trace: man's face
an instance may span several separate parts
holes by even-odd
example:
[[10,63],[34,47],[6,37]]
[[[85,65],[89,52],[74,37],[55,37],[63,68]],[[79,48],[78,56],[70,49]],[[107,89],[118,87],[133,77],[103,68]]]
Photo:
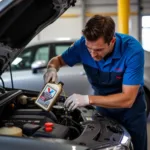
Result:
[[115,37],[113,37],[113,38],[110,43],[111,44],[105,43],[105,42],[103,38],[101,36],[98,40],[94,41],[88,41],[86,38],[86,43],[85,43],[89,52],[90,53],[92,58],[96,61],[100,61],[101,60],[108,54],[112,52],[114,45],[115,41]]

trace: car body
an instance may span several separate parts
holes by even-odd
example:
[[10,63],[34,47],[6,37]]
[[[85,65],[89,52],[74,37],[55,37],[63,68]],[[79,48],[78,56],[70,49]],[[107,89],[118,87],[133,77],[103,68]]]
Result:
[[[108,118],[96,112],[95,108],[90,106],[85,107],[81,107],[72,112],[65,110],[63,105],[65,98],[64,96],[59,97],[58,101],[50,112],[44,111],[35,105],[33,101],[33,97],[37,97],[38,93],[33,91],[19,90],[13,90],[7,89],[6,98],[3,94],[3,101],[0,101],[0,108],[6,107],[0,114],[1,118],[1,125],[5,125],[0,128],[0,142],[2,150],[16,150],[21,148],[22,150],[29,149],[27,150],[35,149],[39,150],[41,149],[45,150],[47,149],[70,150],[74,149],[79,150],[88,150],[86,149],[95,150],[97,149],[102,150],[112,149],[125,150],[132,150],[131,138],[127,130],[116,121],[110,118]],[[46,123],[54,124],[51,131],[46,131]],[[17,129],[22,129],[23,134],[17,136]],[[15,105],[15,109],[8,107],[13,104]],[[16,132],[12,129],[15,128]]]

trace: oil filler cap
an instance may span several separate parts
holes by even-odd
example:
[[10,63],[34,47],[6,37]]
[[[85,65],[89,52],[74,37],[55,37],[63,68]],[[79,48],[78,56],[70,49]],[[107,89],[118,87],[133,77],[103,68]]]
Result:
[[47,132],[51,132],[53,129],[50,127],[45,127],[45,131]]
[[45,128],[51,128],[55,125],[53,123],[49,122],[48,122],[44,124]]

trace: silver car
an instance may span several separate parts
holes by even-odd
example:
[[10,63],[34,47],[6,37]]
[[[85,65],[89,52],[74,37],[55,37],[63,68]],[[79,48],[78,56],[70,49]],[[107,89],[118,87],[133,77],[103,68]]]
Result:
[[[60,41],[54,40],[56,41],[43,42],[33,43],[28,45],[24,50],[13,62],[11,66],[12,72],[13,83],[11,83],[10,72],[9,70],[2,75],[6,87],[12,87],[12,86],[17,89],[21,89],[39,91],[43,88],[44,84],[43,75],[46,70],[46,67],[49,60],[53,57],[61,54],[76,40],[68,40]],[[83,68],[81,64],[78,64],[73,67],[70,67],[66,66],[60,69],[58,73],[58,81],[62,81],[64,84],[64,91],[66,95],[67,96],[68,96],[76,92],[76,93],[85,94],[93,94],[93,91],[87,79],[87,77]]]

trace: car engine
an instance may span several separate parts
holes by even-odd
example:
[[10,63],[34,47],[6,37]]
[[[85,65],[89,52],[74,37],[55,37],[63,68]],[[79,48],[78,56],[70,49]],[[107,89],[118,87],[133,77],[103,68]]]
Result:
[[0,124],[0,135],[15,136],[23,137],[28,138],[61,139],[65,141],[69,141],[75,144],[86,146],[95,149],[103,149],[111,147],[114,148],[119,148],[115,150],[128,150],[132,149],[131,146],[131,138],[129,134],[124,127],[114,120],[106,117],[97,112],[93,106],[81,107],[72,112],[70,112],[65,108],[63,104],[65,100],[64,96],[60,96],[50,112],[45,111],[40,108],[36,105],[35,106],[35,101],[39,93],[31,91],[16,90],[12,90],[6,89],[8,90],[0,94],[0,115],[1,119]]

